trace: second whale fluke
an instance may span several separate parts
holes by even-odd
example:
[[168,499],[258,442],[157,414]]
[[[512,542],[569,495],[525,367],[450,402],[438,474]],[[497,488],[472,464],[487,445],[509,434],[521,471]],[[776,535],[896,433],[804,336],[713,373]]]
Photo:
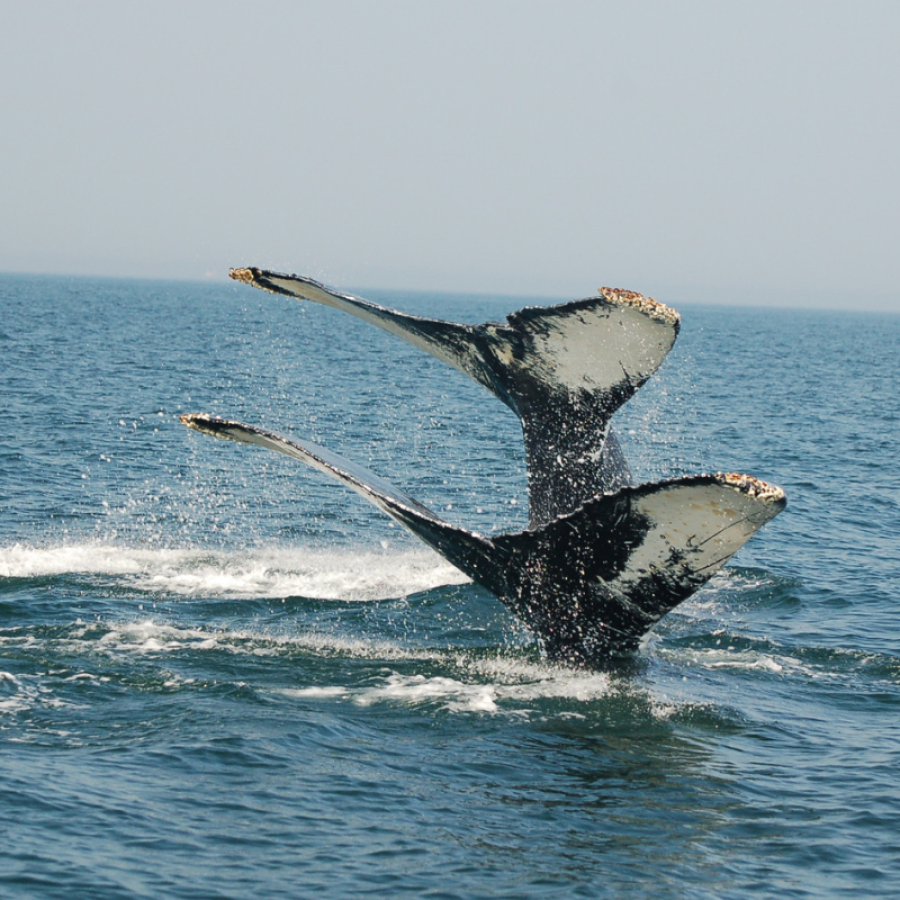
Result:
[[585,666],[600,666],[613,657],[635,652],[642,638],[664,615],[704,585],[753,534],[785,506],[782,490],[745,475],[725,474],[698,475],[631,487],[596,496],[574,511],[542,526],[520,532],[488,536],[448,523],[431,510],[372,473],[315,444],[293,441],[245,424],[203,414],[182,415],[181,423],[202,433],[279,452],[312,466],[354,489],[492,593],[532,630],[549,660]]

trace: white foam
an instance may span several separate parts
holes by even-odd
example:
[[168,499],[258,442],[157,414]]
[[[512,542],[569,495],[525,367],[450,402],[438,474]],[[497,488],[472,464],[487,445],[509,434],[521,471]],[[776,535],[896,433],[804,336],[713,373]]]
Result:
[[154,593],[227,598],[271,598],[300,596],[317,599],[364,600],[398,598],[448,584],[468,583],[466,576],[428,549],[375,552],[350,548],[328,550],[304,547],[265,548],[233,552],[217,550],[125,547],[90,543],[50,547],[35,547],[19,544],[0,548],[0,577],[23,578],[80,574],[123,579],[133,588]]
[[[103,650],[125,651],[143,653],[168,653],[185,649],[198,650],[211,650],[219,647],[219,636],[213,632],[197,629],[186,629],[164,624],[160,624],[152,620],[144,620],[115,625],[96,641],[97,648]],[[74,635],[76,639],[87,635],[86,627]]]
[[27,707],[26,697],[22,682],[10,672],[0,671],[0,713],[16,712]]
[[464,660],[465,667],[476,675],[493,679],[498,684],[500,696],[523,701],[539,699],[570,699],[584,702],[597,699],[609,693],[611,682],[608,674],[582,670],[546,663],[537,663],[504,657]]
[[757,670],[780,675],[795,673],[815,677],[817,673],[797,659],[788,655],[773,654],[751,649],[739,650],[731,645],[700,650],[662,651],[662,654],[686,663],[709,669]]
[[[491,657],[473,656],[457,651],[407,647],[390,642],[311,632],[278,635],[264,630],[186,627],[150,618],[125,622],[95,620],[75,623],[66,637],[56,639],[59,648],[114,657],[146,657],[161,660],[172,654],[215,652],[248,657],[292,657],[300,650],[324,658],[339,656],[384,662],[385,667],[377,678],[333,683],[261,688],[299,701],[350,703],[361,707],[384,706],[436,708],[452,712],[529,717],[533,713],[582,719],[593,704],[624,689],[607,674],[581,670],[501,653]],[[15,713],[37,706],[72,705],[56,698],[39,677],[24,678],[0,671],[0,713]],[[681,704],[661,699],[650,704],[650,712],[661,720],[669,717]],[[65,677],[64,682],[104,682],[108,678],[80,670]],[[166,687],[176,687],[196,681],[167,673]],[[561,708],[547,709],[546,701],[562,701]]]
[[[93,621],[89,624],[80,623],[66,639],[75,651],[89,645],[92,652],[103,652],[113,654],[151,654],[160,656],[185,651],[218,651],[248,656],[275,657],[301,650],[325,657],[336,656],[392,661],[399,660],[415,660],[424,661],[440,659],[440,655],[432,651],[405,648],[389,641],[370,641],[314,632],[287,635],[246,629],[212,629],[180,627],[151,618],[122,622]],[[0,648],[5,643],[4,638],[0,636]]]
[[423,675],[403,675],[395,673],[387,677],[383,684],[356,691],[352,695],[355,702],[365,706],[386,702],[395,702],[406,705],[413,705],[436,700],[443,701],[443,705],[451,709],[466,709],[491,712],[496,710],[496,687],[489,684],[471,684],[446,677],[427,677]]
[[291,689],[281,692],[286,695],[298,697],[328,698],[341,697],[346,696],[347,692],[345,688],[338,686],[326,686],[322,687],[312,687],[297,689]]
[[447,655],[444,660],[464,669],[458,676],[390,673],[377,682],[360,687],[344,685],[336,685],[280,690],[282,695],[303,699],[345,699],[361,706],[388,704],[412,706],[435,704],[448,711],[465,712],[527,714],[530,710],[522,706],[549,699],[567,699],[590,703],[610,693],[611,681],[607,674],[576,671],[568,668],[506,658],[478,659]]
[[73,708],[80,708],[75,704],[63,701],[54,696],[52,691],[42,685],[40,676],[29,675],[18,677],[8,672],[0,672],[0,714],[14,714],[27,711],[37,707],[52,708],[68,707]]

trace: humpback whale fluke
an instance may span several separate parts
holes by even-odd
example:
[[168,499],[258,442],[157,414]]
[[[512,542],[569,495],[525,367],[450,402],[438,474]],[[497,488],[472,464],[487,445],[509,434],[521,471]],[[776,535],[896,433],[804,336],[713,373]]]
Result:
[[448,523],[426,507],[368,471],[314,444],[295,442],[251,426],[202,414],[182,415],[182,423],[205,434],[262,447],[291,456],[347,484],[424,541],[479,584],[489,590],[530,627],[551,660],[590,666],[637,649],[641,639],[659,619],[708,581],[751,536],[786,505],[782,490],[746,475],[726,474],[698,475],[634,487],[626,486],[593,498],[574,511],[546,524],[517,533],[485,536]]
[[485,386],[520,416],[525,444],[530,502],[530,527],[525,531],[488,537],[454,525],[372,473],[314,444],[293,441],[248,425],[201,414],[182,415],[182,424],[210,435],[262,447],[291,456],[347,484],[424,541],[479,584],[491,591],[532,629],[549,659],[595,666],[610,657],[634,651],[656,622],[711,578],[750,537],[786,505],[783,491],[749,476],[732,474],[698,475],[631,487],[628,467],[610,427],[611,417],[659,367],[676,339],[681,319],[675,311],[637,293],[603,288],[598,296],[550,307],[528,307],[508,315],[506,322],[470,326],[402,313],[332,289],[308,278],[251,268],[231,269],[230,277],[268,291],[313,301],[343,310],[404,339],[444,361]]
[[277,273],[257,268],[237,268],[229,271],[231,278],[271,292],[323,304],[344,311],[404,339],[458,369],[493,392],[521,418],[525,445],[532,528],[575,510],[595,495],[615,490],[631,482],[628,466],[610,426],[611,417],[659,367],[675,341],[681,322],[677,311],[635,292],[601,287],[598,296],[547,307],[527,307],[509,315],[506,322],[470,326],[400,312],[335,290],[306,277]]

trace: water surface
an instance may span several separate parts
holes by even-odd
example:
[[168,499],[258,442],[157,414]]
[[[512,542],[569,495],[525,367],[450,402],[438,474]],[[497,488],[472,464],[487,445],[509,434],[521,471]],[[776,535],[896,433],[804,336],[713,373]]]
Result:
[[[0,285],[0,810],[4,836],[0,894],[11,897],[181,898],[298,897],[890,897],[900,876],[900,490],[896,473],[900,316],[684,307],[682,335],[662,370],[618,416],[617,428],[640,480],[715,470],[745,471],[782,485],[790,503],[706,588],[664,620],[634,663],[596,674],[544,663],[528,633],[492,598],[353,493],[290,460],[190,433],[177,423],[181,412],[208,411],[320,443],[376,471],[453,521],[488,533],[525,527],[527,502],[519,422],[495,398],[431,358],[344,315],[238,286],[3,276]],[[528,300],[371,292],[370,298],[414,312],[473,322],[500,318]]]

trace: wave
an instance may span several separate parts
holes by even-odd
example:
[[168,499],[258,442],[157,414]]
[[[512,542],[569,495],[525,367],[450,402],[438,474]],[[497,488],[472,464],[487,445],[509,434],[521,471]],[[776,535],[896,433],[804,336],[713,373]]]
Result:
[[119,579],[132,589],[153,593],[238,599],[260,599],[299,596],[315,599],[358,601],[399,598],[445,585],[469,583],[469,579],[429,549],[389,551],[347,548],[329,549],[302,547],[263,548],[237,551],[198,549],[126,547],[100,543],[85,543],[42,547],[18,544],[0,548],[0,578],[32,578],[81,575]]
[[[204,659],[209,653],[291,660],[290,681],[298,677],[297,651],[324,660],[337,658],[381,662],[386,668],[374,676],[366,666],[364,677],[345,677],[336,681],[298,686],[255,686],[254,690],[292,700],[350,702],[358,706],[427,706],[458,712],[525,714],[544,701],[573,702],[576,709],[620,689],[609,674],[579,670],[501,652],[485,656],[452,650],[408,648],[393,642],[311,632],[276,634],[264,630],[190,627],[148,618],[130,621],[77,621],[52,638],[41,638],[42,650],[90,663],[90,670],[61,670],[38,677],[39,689],[26,682],[35,680],[0,671],[0,712],[18,712],[39,705],[69,705],[57,695],[77,682],[99,685],[119,677],[112,672],[145,670],[138,660],[164,663],[156,685],[171,690],[206,681]],[[0,648],[33,647],[34,637],[17,633],[0,636]],[[178,657],[182,668],[187,661],[194,676],[174,675],[165,661]],[[112,670],[99,661],[104,658],[117,661]],[[669,715],[660,703],[659,717]]]
[[609,694],[611,681],[607,674],[580,673],[569,670],[553,671],[551,667],[542,667],[542,672],[528,681],[516,681],[522,666],[509,660],[492,680],[486,682],[442,675],[407,674],[394,672],[382,677],[374,683],[363,685],[334,685],[282,689],[279,693],[287,697],[299,699],[347,699],[361,706],[385,704],[404,706],[435,704],[449,711],[494,713],[502,711],[524,713],[531,710],[509,708],[511,704],[534,703],[541,700],[571,700],[588,703]]

